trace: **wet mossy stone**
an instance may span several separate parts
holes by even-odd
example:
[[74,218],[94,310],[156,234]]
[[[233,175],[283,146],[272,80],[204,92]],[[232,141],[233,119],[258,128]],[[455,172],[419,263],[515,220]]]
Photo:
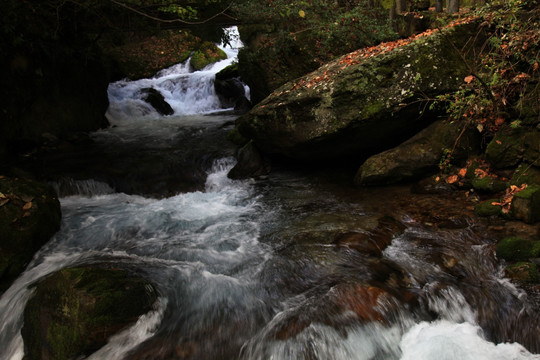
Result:
[[502,240],[497,244],[496,253],[498,258],[507,260],[512,261],[520,261],[538,257],[540,254],[540,241],[533,241],[525,239],[518,237],[507,237]]
[[355,52],[337,59],[302,77],[283,85],[257,105],[248,113],[237,120],[236,125],[243,136],[253,139],[263,153],[281,155],[291,158],[316,162],[326,159],[335,159],[347,156],[368,156],[396,146],[414,135],[431,123],[445,109],[426,106],[425,99],[452,92],[459,88],[469,71],[458,53],[454,51],[451,43],[459,48],[465,46],[472,51],[482,43],[475,23],[450,28],[419,39],[391,51],[366,58]]
[[474,189],[482,192],[486,192],[495,193],[503,191],[507,188],[507,184],[499,179],[486,176],[482,178],[476,177],[472,179],[471,183]]
[[157,296],[152,284],[123,270],[82,267],[60,270],[38,284],[24,311],[24,325],[21,332],[24,342],[25,360],[54,359],[60,360],[77,358],[91,354],[106,344],[108,338],[136,321],[139,316],[150,311]]
[[486,159],[491,163],[494,168],[504,168],[516,166],[521,162],[525,149],[523,139],[525,134],[523,129],[513,129],[507,127],[498,132],[488,145],[485,152]]
[[500,200],[498,199],[489,199],[491,200],[484,201],[476,205],[474,210],[476,215],[484,217],[498,215],[501,213],[502,207],[499,205],[493,205],[494,202],[498,202]]
[[61,220],[60,204],[53,188],[33,180],[1,177],[0,182],[0,293],[6,290],[14,279],[23,271],[34,255],[60,228]]
[[511,206],[510,213],[513,218],[532,224],[540,221],[540,185],[531,185],[514,195]]
[[537,283],[539,279],[537,268],[535,264],[530,262],[520,262],[506,266],[505,271],[505,276],[515,281],[522,283]]
[[214,44],[210,42],[204,42],[197,51],[194,52],[191,58],[190,63],[194,70],[200,70],[209,65],[218,61],[223,60],[228,58],[225,52]]
[[540,170],[530,164],[522,163],[515,170],[510,181],[511,185],[521,186],[523,184],[534,185],[532,184],[540,185]]

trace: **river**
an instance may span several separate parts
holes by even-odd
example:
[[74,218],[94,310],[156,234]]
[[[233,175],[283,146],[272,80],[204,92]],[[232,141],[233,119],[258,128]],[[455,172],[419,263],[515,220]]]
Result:
[[[155,284],[160,295],[152,310],[131,327],[111,338],[108,344],[87,359],[335,359],[399,359],[403,360],[484,359],[540,359],[540,320],[537,309],[524,292],[505,279],[502,265],[495,259],[493,234],[467,214],[440,212],[449,219],[458,216],[455,226],[436,226],[421,219],[422,209],[435,205],[428,199],[408,193],[408,188],[360,189],[352,187],[348,170],[318,171],[276,166],[268,176],[255,180],[229,180],[226,175],[235,163],[232,146],[221,145],[236,116],[222,113],[212,85],[213,74],[233,61],[237,49],[226,49],[230,59],[192,74],[183,64],[164,71],[152,79],[111,84],[109,117],[114,126],[91,135],[107,164],[88,165],[97,176],[70,179],[56,183],[61,199],[63,218],[61,230],[40,250],[26,270],[0,298],[0,359],[23,359],[24,350],[20,332],[25,301],[32,295],[31,285],[61,268],[92,264],[115,264],[147,278]],[[204,174],[202,183],[179,190],[171,185],[177,172],[171,170],[166,180],[158,177],[153,169],[133,177],[134,183],[144,178],[145,188],[124,184],[125,174],[137,173],[139,167],[163,169],[156,159],[169,158],[168,167],[182,166],[181,171],[196,171]],[[162,117],[138,97],[138,89],[150,86],[158,88],[176,111],[174,116]],[[108,164],[110,168],[127,167],[130,171],[109,175],[100,177],[98,171]],[[346,239],[354,238],[377,244],[376,248],[360,249]],[[387,246],[379,247],[381,238],[389,240]],[[191,159],[186,162],[175,163],[177,157]]]

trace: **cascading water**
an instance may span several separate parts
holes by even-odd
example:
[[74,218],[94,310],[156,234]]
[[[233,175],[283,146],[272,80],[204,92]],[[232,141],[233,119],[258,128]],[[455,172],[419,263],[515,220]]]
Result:
[[[35,257],[26,270],[0,298],[0,359],[23,359],[22,316],[26,301],[32,296],[31,286],[55,271],[72,266],[109,263],[136,270],[154,284],[160,295],[153,310],[113,337],[88,359],[213,359],[308,359],[327,360],[364,359],[438,360],[451,359],[540,359],[520,345],[539,353],[540,318],[527,302],[524,293],[505,280],[491,249],[492,239],[474,226],[447,231],[430,228],[391,207],[382,205],[392,194],[379,198],[371,188],[367,193],[327,178],[277,169],[265,180],[232,181],[226,175],[236,161],[225,154],[203,169],[207,178],[200,191],[189,191],[162,198],[123,194],[96,180],[64,180],[56,184],[61,195],[63,227]],[[95,141],[119,154],[167,149],[178,142],[177,133],[186,134],[175,157],[195,148],[197,152],[215,142],[214,134],[203,131],[211,126],[221,129],[231,118],[207,114],[217,110],[211,86],[201,85],[198,90],[177,84],[212,79],[212,74],[233,59],[199,73],[186,73],[183,64],[167,70],[152,79],[111,84],[109,117],[116,127],[94,134]],[[336,234],[353,231],[373,238],[381,216],[390,214],[406,228],[394,236],[386,249],[374,255],[335,245]],[[162,118],[138,98],[141,87],[158,87],[178,114]],[[206,92],[211,94],[196,104],[191,100]]]

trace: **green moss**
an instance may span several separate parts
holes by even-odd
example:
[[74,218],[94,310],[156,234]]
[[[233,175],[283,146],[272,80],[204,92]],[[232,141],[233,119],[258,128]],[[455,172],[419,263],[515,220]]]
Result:
[[473,188],[479,191],[488,192],[497,192],[504,191],[507,187],[506,183],[498,179],[487,176],[483,178],[477,178],[472,179],[472,184]]
[[523,139],[523,134],[521,130],[516,130],[506,129],[505,131],[501,131],[495,135],[493,139],[488,145],[485,152],[486,158],[495,168],[502,168],[515,166],[520,162],[524,152]]
[[529,186],[523,190],[515,194],[515,198],[516,197],[523,199],[529,199],[533,197],[533,195],[537,194],[540,190],[540,186],[538,185],[533,185]]
[[499,215],[501,212],[502,207],[498,205],[494,205],[491,203],[496,202],[500,200],[496,199],[492,199],[485,201],[476,205],[475,208],[475,213],[476,215],[486,217],[495,215]]
[[535,264],[530,262],[519,262],[514,264],[508,265],[505,269],[505,275],[515,281],[526,283],[537,283],[539,279],[537,268]]
[[38,284],[34,295],[29,301],[25,309],[22,334],[25,344],[25,351],[27,360],[46,358],[62,360],[90,354],[105,344],[108,338],[120,329],[135,321],[138,316],[150,310],[151,304],[155,301],[156,295],[151,286],[143,280],[135,277],[122,270],[111,270],[92,268],[74,268],[61,270]]
[[498,243],[496,252],[498,257],[502,259],[513,261],[518,261],[536,257],[540,254],[540,242],[527,240],[517,237],[509,237],[505,238]]
[[540,170],[528,164],[520,164],[516,169],[510,181],[510,184],[519,186],[525,184],[531,185],[536,184],[540,185]]
[[215,44],[208,42],[204,42],[197,51],[193,53],[190,63],[194,70],[200,70],[212,63],[228,58],[225,52],[217,47]]
[[364,106],[363,111],[363,116],[367,118],[379,113],[384,108],[384,104],[383,103],[378,101],[374,101]]

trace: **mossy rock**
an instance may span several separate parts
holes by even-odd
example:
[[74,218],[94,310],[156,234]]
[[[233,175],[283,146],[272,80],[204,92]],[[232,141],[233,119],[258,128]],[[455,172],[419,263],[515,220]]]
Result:
[[540,241],[534,241],[528,240],[518,237],[507,237],[502,240],[497,244],[496,253],[498,258],[507,260],[512,261],[519,261],[526,260],[540,256]]
[[106,344],[108,338],[136,321],[139,316],[150,311],[157,297],[155,289],[148,282],[123,270],[83,267],[60,270],[38,284],[32,297],[27,303],[24,314],[24,325],[21,332],[24,340],[26,360],[41,359],[71,359],[87,356]]
[[228,58],[225,52],[214,44],[210,42],[204,42],[197,51],[194,52],[191,58],[190,63],[194,70],[200,70],[209,65],[218,61],[223,60]]
[[216,72],[215,79],[218,80],[225,80],[239,77],[240,76],[238,68],[238,63],[233,63],[233,64],[226,67],[222,70],[217,73]]
[[486,217],[495,215],[499,215],[501,213],[502,207],[499,205],[493,205],[494,202],[498,202],[500,200],[498,199],[491,199],[480,203],[475,206],[475,214],[479,216]]
[[537,283],[539,279],[537,268],[535,264],[530,262],[520,262],[506,266],[505,271],[505,276],[515,281],[522,283]]
[[34,255],[60,228],[61,218],[60,204],[52,187],[32,180],[22,179],[12,179],[4,177],[0,179],[0,293],[6,290],[14,279],[23,271]]
[[540,170],[532,165],[525,163],[521,163],[515,170],[510,181],[511,185],[521,186],[523,184],[534,185],[532,184],[540,185]]
[[474,189],[482,192],[486,192],[495,193],[503,191],[507,188],[507,184],[499,179],[487,176],[482,178],[476,177],[472,179],[471,183]]
[[534,223],[540,221],[540,185],[532,185],[519,192],[514,195],[511,206],[510,213],[512,217],[516,219],[521,220],[527,223]]
[[486,158],[495,168],[506,168],[515,166],[521,162],[525,150],[523,142],[523,138],[524,134],[522,129],[513,130],[515,129],[506,128],[506,129],[499,131],[488,145],[485,152]]

